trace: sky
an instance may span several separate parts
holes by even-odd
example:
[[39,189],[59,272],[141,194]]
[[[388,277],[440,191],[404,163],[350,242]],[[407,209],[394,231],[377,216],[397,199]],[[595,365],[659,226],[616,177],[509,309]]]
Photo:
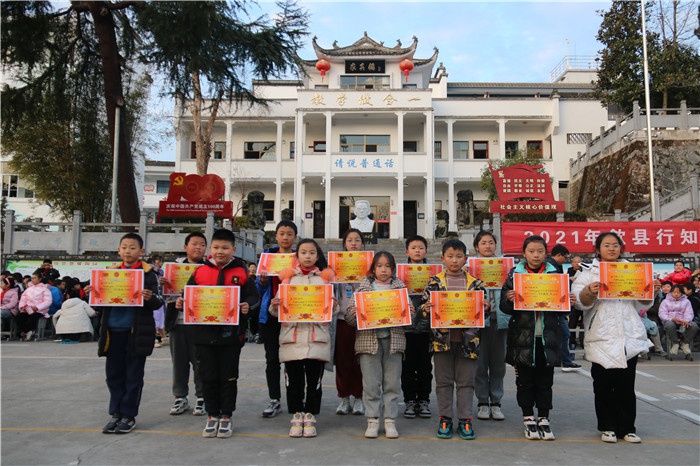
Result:
[[[310,13],[309,35],[304,46],[298,53],[302,59],[316,59],[311,43],[314,35],[322,48],[331,48],[336,39],[341,47],[350,45],[360,39],[366,31],[369,37],[390,47],[395,46],[398,38],[406,48],[417,36],[418,44],[415,58],[424,59],[432,56],[434,47],[439,49],[438,63],[442,62],[448,73],[450,82],[549,82],[552,69],[567,56],[595,56],[603,47],[595,38],[601,22],[599,11],[609,9],[610,1],[571,1],[562,2],[540,1],[453,1],[441,2],[404,0],[400,2],[362,1],[342,2],[329,0],[299,1],[299,4]],[[154,160],[174,160],[174,136],[164,137],[159,153],[149,155]],[[252,14],[274,14],[277,10],[273,0],[259,0],[258,7],[250,9]],[[167,116],[172,115],[173,107],[171,101],[156,99],[152,111]]]

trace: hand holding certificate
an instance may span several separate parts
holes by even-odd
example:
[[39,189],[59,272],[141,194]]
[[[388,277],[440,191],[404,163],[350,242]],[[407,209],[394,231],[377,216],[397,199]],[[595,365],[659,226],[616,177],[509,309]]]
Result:
[[239,303],[240,287],[236,286],[193,286],[187,285],[184,291],[184,324],[229,325],[238,325],[239,321]]
[[328,264],[335,274],[334,282],[339,283],[353,283],[358,282],[367,275],[374,256],[374,251],[329,251],[328,256]]
[[600,279],[601,285],[598,292],[598,299],[617,299],[650,300],[654,299],[652,263],[610,262],[600,262]]
[[164,263],[164,278],[168,281],[163,284],[163,295],[181,295],[184,291],[185,286],[195,269],[201,266],[201,264],[179,263]]
[[409,294],[422,294],[426,285],[432,276],[437,275],[443,268],[442,264],[397,264],[397,277],[406,285]]
[[569,286],[569,281],[568,274],[534,273],[516,273],[513,275],[515,296],[514,303],[514,309],[524,311],[570,311]]
[[432,308],[430,313],[431,321],[431,328],[457,328],[484,327],[484,292],[480,290],[476,291],[430,291],[430,298]]
[[89,306],[143,306],[144,300],[142,293],[144,286],[144,273],[142,269],[104,269],[102,270],[92,270],[91,275],[91,291],[89,295]]
[[279,288],[280,305],[279,310],[279,322],[298,322],[321,323],[332,321],[333,298],[333,287],[329,284],[309,285],[311,284],[282,284]]
[[293,253],[262,253],[258,264],[257,275],[266,274],[272,276],[278,275],[280,271],[294,267],[297,262],[296,255]]
[[411,316],[409,310],[410,303],[407,288],[356,293],[355,297],[357,308],[357,322],[359,330],[373,329],[385,327],[404,326],[411,325]]

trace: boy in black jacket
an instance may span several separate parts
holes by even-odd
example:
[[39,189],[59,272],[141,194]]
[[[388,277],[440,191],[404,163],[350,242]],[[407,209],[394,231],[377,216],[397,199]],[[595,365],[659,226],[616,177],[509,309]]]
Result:
[[[247,315],[251,304],[257,302],[258,296],[254,281],[249,279],[246,263],[235,256],[235,235],[230,230],[220,229],[213,234],[210,249],[211,255],[205,259],[204,265],[196,269],[187,285],[222,286],[240,286],[240,307],[241,319],[238,326],[226,325],[193,325],[191,333],[194,341],[199,372],[203,387],[204,402],[208,416],[202,435],[207,438],[217,437],[226,438],[232,436],[232,424],[230,419],[236,406],[237,386],[240,352],[245,340],[246,321],[242,318]],[[184,300],[180,297],[176,302],[176,309],[183,309]]]

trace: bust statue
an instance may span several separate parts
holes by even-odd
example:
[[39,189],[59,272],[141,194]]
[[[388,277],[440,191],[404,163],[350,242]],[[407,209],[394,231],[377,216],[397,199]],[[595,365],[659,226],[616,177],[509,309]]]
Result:
[[355,228],[362,232],[373,232],[375,221],[369,218],[370,210],[370,205],[368,200],[359,200],[355,202],[354,213],[356,218],[351,220],[350,223],[351,228]]

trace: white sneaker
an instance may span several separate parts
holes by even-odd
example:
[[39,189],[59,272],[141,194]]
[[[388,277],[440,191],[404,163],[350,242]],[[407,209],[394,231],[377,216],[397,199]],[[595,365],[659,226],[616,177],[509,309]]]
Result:
[[275,416],[281,412],[281,405],[279,399],[271,399],[267,407],[262,411],[262,417],[270,418]]
[[504,420],[505,418],[500,406],[493,405],[490,407],[491,417],[492,419],[497,420]]
[[627,442],[632,443],[641,443],[642,439],[634,433],[629,433],[624,436],[624,440]]
[[367,418],[367,427],[364,436],[367,438],[377,438],[379,433],[379,418]]
[[349,398],[345,397],[347,398],[341,398],[340,404],[338,406],[336,410],[336,414],[342,415],[346,415],[350,413],[351,409],[350,402]]
[[219,419],[216,417],[209,416],[205,424],[202,434],[203,437],[208,438],[213,438],[217,436],[218,430]]
[[197,398],[196,401],[192,414],[196,416],[201,416],[206,414],[206,410],[204,400],[203,398]]
[[680,346],[680,348],[683,354],[690,354],[691,352],[690,347],[688,343],[682,343]]
[[395,419],[385,419],[384,423],[385,431],[385,436],[388,438],[394,439],[399,437],[399,434],[396,428]]
[[525,438],[531,440],[540,440],[540,434],[538,428],[537,421],[533,418],[524,418],[525,431],[524,429]]
[[482,420],[486,420],[490,419],[490,409],[488,405],[482,405],[478,407],[477,418]]
[[353,402],[352,409],[352,414],[355,415],[364,415],[365,411],[364,405],[361,398],[355,398]]
[[604,442],[609,443],[617,443],[617,438],[615,432],[611,431],[603,431],[601,436],[601,440]]
[[671,348],[669,352],[670,354],[675,356],[676,355],[678,354],[679,345],[678,343],[674,343]]
[[26,333],[26,335],[24,341],[27,342],[31,341],[32,337],[34,333],[35,332],[31,330]]
[[185,412],[189,408],[189,404],[187,398],[181,397],[180,398],[176,398],[170,410],[170,415],[179,415]]
[[545,440],[555,440],[555,437],[550,427],[550,422],[548,418],[539,418],[537,422],[537,428],[539,432],[540,439]]

